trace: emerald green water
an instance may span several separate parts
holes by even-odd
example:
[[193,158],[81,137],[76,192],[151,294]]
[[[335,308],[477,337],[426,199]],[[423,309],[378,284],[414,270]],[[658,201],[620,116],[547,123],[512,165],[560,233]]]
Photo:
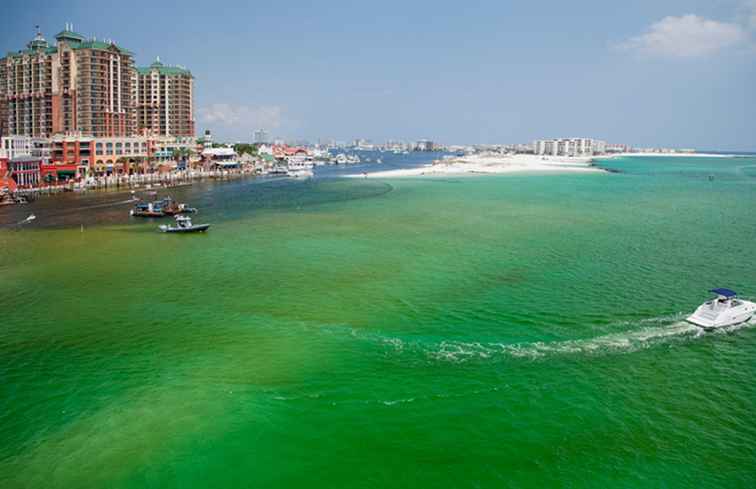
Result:
[[177,195],[202,209],[196,220],[214,223],[208,235],[176,236],[155,233],[156,222],[129,220],[123,194],[43,199],[23,209],[0,209],[0,220],[10,224],[35,211],[37,222],[0,229],[0,289],[3,299],[0,352],[0,488],[261,487],[754,487],[756,483],[756,328],[748,326],[705,335],[682,321],[718,285],[756,298],[756,159],[642,158],[606,162],[624,173],[385,180],[316,179],[308,182],[243,181],[198,185]]

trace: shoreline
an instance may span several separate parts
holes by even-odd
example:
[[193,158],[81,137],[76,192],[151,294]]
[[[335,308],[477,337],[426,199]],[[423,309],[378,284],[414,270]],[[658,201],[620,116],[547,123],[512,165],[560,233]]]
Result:
[[236,179],[250,177],[264,176],[251,171],[235,170],[220,170],[202,171],[192,170],[187,173],[179,172],[132,175],[126,176],[122,175],[100,178],[88,181],[82,181],[71,184],[50,185],[31,188],[23,188],[15,190],[16,194],[34,199],[65,193],[87,194],[92,192],[117,194],[121,193],[166,190],[194,185],[206,181]]
[[429,176],[472,176],[526,173],[609,173],[605,170],[593,165],[593,157],[560,157],[519,154],[517,155],[471,155],[438,160],[420,167],[414,168],[377,171],[370,171],[359,174],[352,174],[344,175],[345,178],[395,178]]
[[420,167],[403,169],[367,171],[363,173],[342,175],[346,178],[394,178],[448,176],[473,176],[515,174],[582,173],[611,173],[613,172],[599,166],[600,162],[625,157],[670,157],[675,158],[686,157],[709,158],[738,158],[733,154],[683,153],[617,153],[588,157],[570,157],[524,154],[504,155],[469,155],[438,160]]
[[747,157],[748,156],[733,154],[722,154],[700,153],[664,153],[642,152],[638,152],[636,153],[617,153],[604,155],[594,156],[593,160],[602,160],[613,159],[623,157],[670,157],[675,158],[680,157],[729,158]]

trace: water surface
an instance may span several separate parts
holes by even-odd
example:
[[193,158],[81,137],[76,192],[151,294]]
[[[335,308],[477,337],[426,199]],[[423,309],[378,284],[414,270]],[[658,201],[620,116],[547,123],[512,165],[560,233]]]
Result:
[[[196,220],[214,224],[207,235],[177,236],[156,233],[157,221],[128,218],[127,194],[67,195],[0,212],[0,276],[4,309],[0,332],[0,473],[1,487],[546,487],[751,487],[755,485],[756,327],[703,335],[681,319],[707,297],[706,289],[724,285],[756,298],[756,158],[626,158],[603,163],[622,173],[371,180],[329,178],[208,182],[173,192],[202,210]],[[39,218],[29,225],[12,225],[31,212]]]

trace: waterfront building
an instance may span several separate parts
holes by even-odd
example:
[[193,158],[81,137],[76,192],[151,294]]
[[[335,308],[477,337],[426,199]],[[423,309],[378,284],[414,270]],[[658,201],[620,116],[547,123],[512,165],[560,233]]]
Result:
[[238,156],[234,149],[230,147],[216,147],[214,148],[208,148],[202,151],[202,156],[205,161],[216,168],[225,169],[240,168],[240,163],[238,159]]
[[23,188],[31,188],[39,185],[41,181],[41,168],[43,164],[42,159],[30,156],[20,156],[7,160],[7,173],[14,181],[17,186]]
[[137,68],[136,89],[136,114],[138,130],[140,134],[160,136],[195,136],[195,123],[193,113],[193,77],[190,71],[182,67],[165,65],[158,59],[148,67]]
[[419,140],[415,145],[415,150],[418,151],[433,151],[435,147],[434,143],[432,141],[428,140]]
[[4,157],[9,159],[21,156],[32,156],[44,159],[46,161],[50,161],[50,141],[46,138],[35,138],[27,136],[5,136],[0,139],[0,157]]
[[587,138],[560,138],[558,139],[548,139],[538,140],[533,143],[533,152],[538,155],[577,157],[591,156],[595,154],[603,154],[606,150],[606,142]]
[[134,75],[133,54],[110,41],[106,42],[89,39],[73,31],[67,24],[65,29],[56,35],[56,45],[50,45],[39,31],[25,50],[9,54],[0,60],[0,134],[39,137],[49,137],[57,133],[79,132],[93,136],[126,136],[134,133],[133,90]]
[[9,170],[8,158],[0,156],[0,198],[4,193],[16,191],[17,186],[16,182],[12,179],[10,175]]
[[624,144],[607,144],[605,149],[606,153],[627,153],[631,151],[631,146]]

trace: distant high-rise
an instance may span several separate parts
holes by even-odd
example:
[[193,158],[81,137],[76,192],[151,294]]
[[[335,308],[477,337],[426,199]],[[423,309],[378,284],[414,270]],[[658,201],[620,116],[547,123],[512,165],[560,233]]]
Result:
[[428,140],[419,140],[415,145],[415,150],[418,151],[433,151],[435,147],[435,145],[432,141]]
[[253,142],[261,144],[268,143],[270,142],[270,136],[267,131],[263,129],[259,129],[253,132]]
[[606,142],[587,138],[563,138],[561,139],[552,139],[538,140],[533,143],[533,149],[535,154],[540,155],[563,156],[575,157],[584,156],[590,156],[594,154],[600,154],[606,152]]
[[193,115],[193,77],[190,71],[181,67],[163,65],[158,59],[148,67],[142,68],[137,68],[136,87],[136,116],[138,131],[143,134],[165,136],[195,136],[195,123]]

